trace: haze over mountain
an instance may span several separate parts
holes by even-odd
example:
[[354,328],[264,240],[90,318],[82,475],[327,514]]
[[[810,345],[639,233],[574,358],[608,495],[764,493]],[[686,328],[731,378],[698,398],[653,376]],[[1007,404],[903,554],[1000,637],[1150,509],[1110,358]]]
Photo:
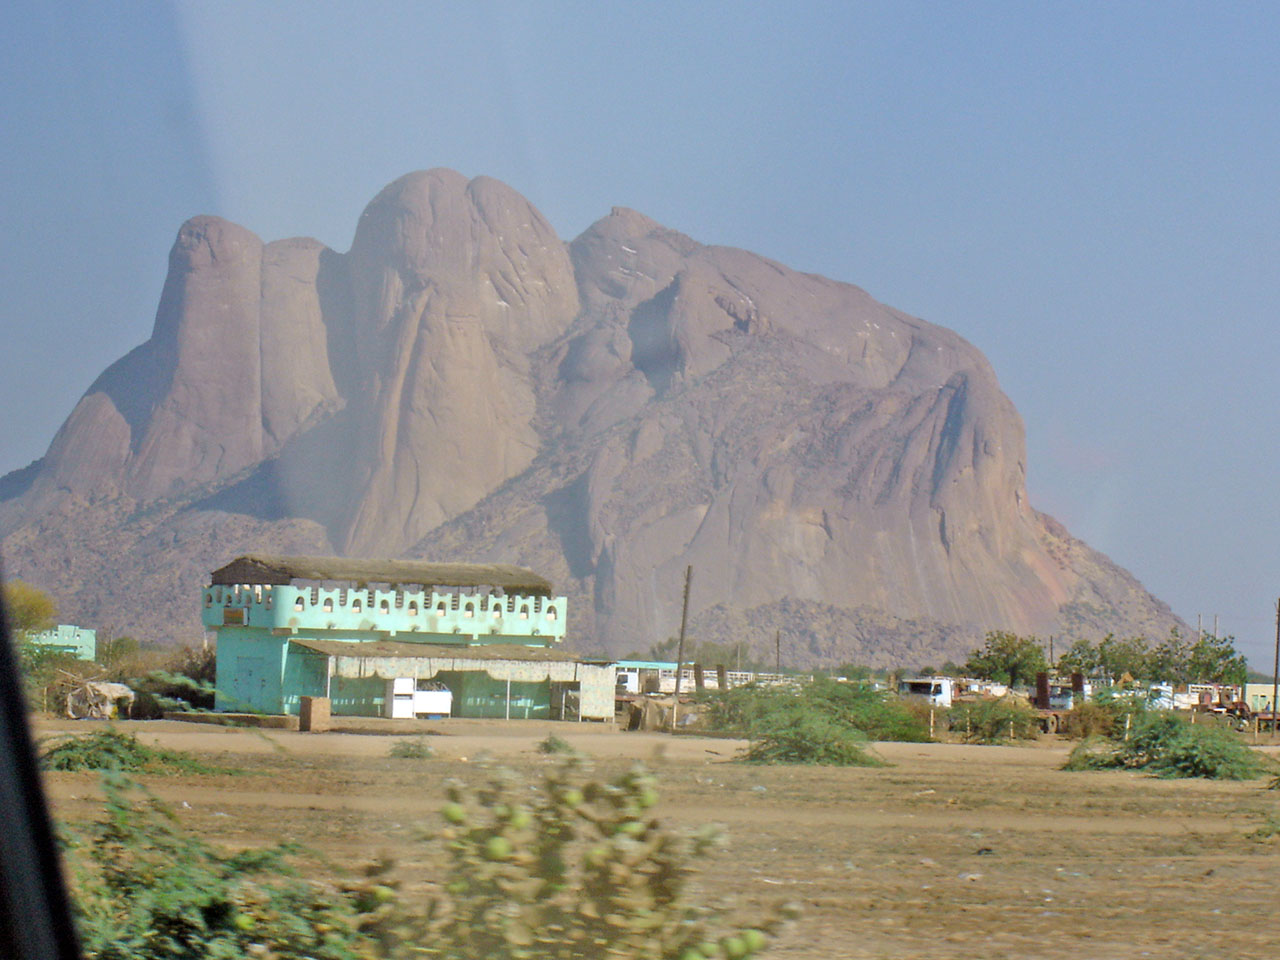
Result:
[[752,641],[763,652],[779,629],[795,666],[850,659],[882,665],[960,657],[988,628],[1095,638],[1106,632],[1162,634],[1180,622],[1136,580],[1027,503],[1023,425],[981,352],[955,334],[880,304],[859,288],[790,269],[744,250],[707,246],[620,207],[566,245],[529,201],[497,180],[435,170],[406,175],[388,186],[366,207],[346,255],[304,238],[264,243],[246,229],[215,217],[195,217],[180,228],[151,339],[105,370],[71,413],[41,460],[0,480],[0,539],[8,573],[50,588],[70,617],[115,633],[188,639],[199,636],[197,594],[209,571],[247,550],[514,562],[537,568],[571,596],[570,642],[580,650],[639,651],[676,630],[684,567],[695,566],[691,632],[705,639]]

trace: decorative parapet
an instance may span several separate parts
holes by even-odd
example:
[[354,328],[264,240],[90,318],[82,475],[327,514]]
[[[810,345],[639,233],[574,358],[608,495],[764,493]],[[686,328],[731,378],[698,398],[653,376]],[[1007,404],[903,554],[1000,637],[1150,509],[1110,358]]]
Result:
[[565,637],[567,598],[538,595],[420,591],[410,589],[365,589],[296,585],[244,584],[214,585],[204,588],[202,618],[205,627],[214,630],[226,626],[248,626],[289,633],[327,631],[386,634],[427,634],[422,639],[452,638],[452,642],[482,642],[507,637],[535,638],[543,644],[558,643]]

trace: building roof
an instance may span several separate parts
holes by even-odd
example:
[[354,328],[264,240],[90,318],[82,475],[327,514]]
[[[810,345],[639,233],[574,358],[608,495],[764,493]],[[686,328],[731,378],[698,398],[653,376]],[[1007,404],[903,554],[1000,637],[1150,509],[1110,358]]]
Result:
[[537,661],[575,661],[587,663],[611,663],[615,661],[596,658],[584,658],[571,655],[556,647],[536,647],[519,644],[490,644],[468,645],[425,642],[325,640],[294,636],[289,639],[293,644],[330,656],[366,658],[386,658]]
[[498,587],[514,593],[551,596],[552,586],[549,581],[528,569],[506,564],[433,563],[418,561],[250,554],[238,558],[211,573],[211,583],[216,585],[243,584],[287,585],[295,581],[346,581],[362,586],[372,583],[433,587]]

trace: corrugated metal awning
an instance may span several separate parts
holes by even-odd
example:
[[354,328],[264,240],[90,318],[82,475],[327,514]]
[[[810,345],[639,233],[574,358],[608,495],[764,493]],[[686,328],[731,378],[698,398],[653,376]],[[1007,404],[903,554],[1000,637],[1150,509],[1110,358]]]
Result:
[[525,646],[520,644],[489,644],[471,645],[389,641],[347,641],[292,637],[290,641],[297,645],[328,656],[361,658],[365,659],[386,658],[482,660],[499,660],[537,662],[575,662],[593,664],[609,664],[615,661],[575,657],[558,648]]

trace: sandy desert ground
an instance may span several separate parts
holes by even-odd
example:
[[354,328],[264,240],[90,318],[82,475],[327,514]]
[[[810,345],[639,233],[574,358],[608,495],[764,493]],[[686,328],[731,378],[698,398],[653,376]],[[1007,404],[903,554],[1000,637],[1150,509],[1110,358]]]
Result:
[[[175,805],[182,819],[210,838],[236,847],[294,838],[341,862],[359,863],[384,853],[396,857],[407,879],[436,879],[437,860],[409,841],[418,823],[435,823],[446,777],[480,780],[484,755],[531,777],[548,761],[536,747],[552,731],[590,757],[601,774],[618,772],[640,759],[657,770],[660,780],[659,816],[679,828],[720,823],[728,835],[724,850],[702,864],[698,883],[708,900],[728,899],[748,915],[780,900],[799,901],[805,914],[766,955],[787,960],[845,958],[1263,958],[1280,953],[1280,840],[1250,837],[1273,814],[1280,818],[1280,793],[1259,782],[1163,781],[1125,772],[1067,773],[1059,768],[1072,744],[1052,738],[1024,746],[992,747],[952,744],[879,744],[876,749],[892,766],[870,769],[751,766],[730,762],[741,741],[633,733],[592,725],[454,720],[430,724],[431,760],[392,759],[387,751],[402,736],[246,730],[168,721],[123,724],[142,739],[243,769],[241,776],[145,777],[153,791]],[[99,791],[93,773],[52,773],[46,779],[56,816],[76,821],[97,815]],[[41,735],[93,726],[48,720],[37,725]]]

